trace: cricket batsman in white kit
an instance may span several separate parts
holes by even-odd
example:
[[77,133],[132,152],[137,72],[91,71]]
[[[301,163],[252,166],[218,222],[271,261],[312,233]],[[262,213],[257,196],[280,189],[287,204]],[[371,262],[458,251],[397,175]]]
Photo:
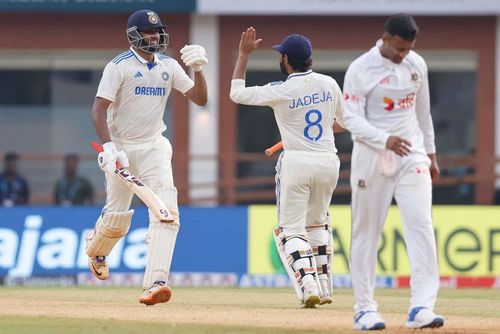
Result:
[[439,286],[439,275],[431,211],[432,207],[432,181],[439,176],[430,106],[427,66],[423,58],[413,51],[419,28],[411,16],[401,14],[390,17],[386,22],[383,35],[373,48],[352,62],[347,71],[344,84],[345,107],[344,116],[345,127],[352,133],[353,147],[351,168],[352,208],[352,235],[350,261],[350,268],[355,295],[355,306],[354,329],[365,330],[385,329],[385,323],[378,312],[378,306],[374,299],[375,273],[379,241],[393,196],[401,213],[404,236],[411,267],[411,300],[406,326],[410,328],[441,327],[445,320],[433,312]]
[[233,102],[249,105],[269,106],[273,109],[284,147],[276,166],[276,189],[279,225],[274,232],[277,248],[284,266],[293,284],[299,300],[305,308],[314,308],[318,304],[331,303],[333,247],[328,210],[338,178],[340,163],[335,145],[333,129],[336,117],[341,123],[343,103],[341,90],[333,78],[314,72],[310,69],[312,62],[312,50],[310,42],[306,37],[295,34],[287,36],[280,45],[273,46],[281,55],[280,66],[283,74],[288,75],[286,81],[271,83],[263,86],[245,87],[246,68],[249,54],[259,46],[262,40],[256,40],[254,28],[250,27],[242,33],[239,48],[239,55],[233,74],[230,95]]
[[172,295],[167,283],[176,239],[179,227],[179,214],[177,202],[177,191],[174,185],[171,165],[172,147],[168,139],[161,134],[167,129],[163,119],[167,101],[172,89],[176,89],[198,105],[205,105],[207,101],[207,87],[201,67],[208,63],[205,49],[198,45],[188,45],[181,50],[182,58],[186,66],[194,68],[194,83],[189,77],[176,60],[163,54],[167,49],[169,37],[158,15],[152,10],[140,10],[132,14],[128,19],[126,32],[131,49],[120,54],[107,64],[103,73],[92,109],[93,124],[105,150],[98,155],[99,166],[105,172],[107,197],[105,205],[93,231],[87,236],[86,251],[89,257],[89,266],[92,273],[100,280],[108,279],[109,271],[106,259],[114,246],[128,232],[134,211],[130,209],[133,193],[115,174],[117,161],[133,173],[161,199],[174,219],[172,223],[162,222],[149,211],[149,228],[146,241],[148,245],[147,263],[144,275],[143,286],[144,291],[140,298],[141,303],[149,305],[168,301]]

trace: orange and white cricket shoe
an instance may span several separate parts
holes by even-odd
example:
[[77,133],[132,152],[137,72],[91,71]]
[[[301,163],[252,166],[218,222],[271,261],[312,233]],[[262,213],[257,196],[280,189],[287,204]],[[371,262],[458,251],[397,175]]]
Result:
[[169,301],[172,295],[172,290],[167,286],[166,286],[164,281],[156,281],[150,289],[144,290],[142,294],[139,299],[140,303],[147,305],[154,305],[158,303],[164,303]]
[[100,280],[106,280],[109,276],[109,269],[105,256],[97,256],[95,257],[89,257],[88,264],[89,264],[89,268],[93,275]]

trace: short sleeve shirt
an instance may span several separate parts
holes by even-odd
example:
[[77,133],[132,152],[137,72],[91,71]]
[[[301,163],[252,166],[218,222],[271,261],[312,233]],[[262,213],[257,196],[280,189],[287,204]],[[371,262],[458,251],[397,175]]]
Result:
[[195,85],[175,59],[162,55],[155,55],[154,63],[149,63],[141,57],[132,48],[116,57],[105,67],[97,92],[96,96],[112,101],[107,114],[107,124],[112,138],[131,141],[145,141],[166,131],[166,126],[163,121],[163,117],[168,99],[172,88],[177,90],[184,94]]

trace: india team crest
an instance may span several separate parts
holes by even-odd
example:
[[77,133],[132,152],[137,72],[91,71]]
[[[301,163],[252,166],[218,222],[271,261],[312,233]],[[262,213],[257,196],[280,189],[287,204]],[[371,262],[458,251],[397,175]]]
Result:
[[148,19],[151,24],[157,24],[158,22],[158,18],[154,12],[150,12],[146,13],[148,14]]
[[168,81],[169,77],[169,74],[166,72],[162,72],[162,79],[166,81]]

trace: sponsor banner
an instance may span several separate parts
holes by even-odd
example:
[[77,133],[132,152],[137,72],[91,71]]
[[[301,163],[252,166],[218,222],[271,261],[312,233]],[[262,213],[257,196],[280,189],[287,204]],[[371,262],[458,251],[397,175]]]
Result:
[[[238,284],[238,275],[235,273],[212,273],[208,272],[198,273],[183,273],[175,272],[170,274],[169,279],[167,284],[172,287],[236,287]],[[77,275],[78,285],[91,286],[142,286],[143,279],[143,275],[138,273],[113,273],[107,280],[103,281],[96,279],[91,273],[82,273]]]
[[79,12],[83,11],[88,12],[130,12],[146,8],[150,8],[158,12],[179,13],[190,13],[195,11],[196,7],[196,0],[103,0],[0,0],[0,10],[5,11],[23,11],[38,12],[42,11],[55,12]]
[[60,275],[58,276],[40,276],[22,277],[6,276],[1,278],[2,285],[11,286],[73,286],[77,285],[77,277],[73,275]]
[[197,12],[207,14],[258,15],[353,15],[386,15],[401,12],[412,14],[429,15],[494,15],[500,13],[500,4],[498,0],[382,0],[275,0],[271,1],[263,0],[242,1],[238,0],[198,0]]
[[[440,279],[440,287],[443,288],[496,288],[500,287],[500,277],[490,276],[467,277],[465,276],[441,276]],[[396,280],[396,287],[403,288],[410,288],[410,279],[409,275],[404,277],[398,277]]]
[[[500,206],[434,206],[433,211],[434,225],[436,237],[440,274],[444,276],[497,276],[500,272]],[[249,231],[248,272],[252,274],[268,274],[285,273],[274,244],[272,230],[277,224],[276,210],[275,206],[250,206],[249,211]],[[377,275],[397,276],[410,276],[410,267],[405,245],[400,219],[399,211],[395,205],[389,211],[380,242],[377,265]],[[348,264],[351,229],[351,214],[349,206],[331,206],[330,211],[332,219],[332,231],[334,239],[334,275],[341,275],[350,273]]]
[[[285,288],[292,287],[292,282],[286,274],[243,274],[239,282],[239,287],[271,288]],[[335,275],[332,280],[333,288],[352,288],[352,281],[350,275]],[[391,288],[395,287],[395,278],[388,276],[377,276],[375,284],[377,288]]]
[[[73,275],[88,272],[88,258],[85,252],[85,236],[92,229],[101,208],[94,207],[62,208],[50,207],[0,208],[0,276],[21,277],[40,276]],[[225,272],[243,274],[247,269],[247,207],[232,207],[230,208],[180,208],[181,225],[177,241],[171,271],[176,272]],[[132,273],[143,273],[146,263],[147,248],[145,242],[148,224],[147,208],[140,207],[135,209],[131,227],[127,235],[116,245],[108,258],[108,262],[111,272]]]
[[277,288],[292,287],[291,282],[286,274],[255,274],[257,275],[249,274],[243,274],[239,282],[239,287],[247,287],[270,288]]

